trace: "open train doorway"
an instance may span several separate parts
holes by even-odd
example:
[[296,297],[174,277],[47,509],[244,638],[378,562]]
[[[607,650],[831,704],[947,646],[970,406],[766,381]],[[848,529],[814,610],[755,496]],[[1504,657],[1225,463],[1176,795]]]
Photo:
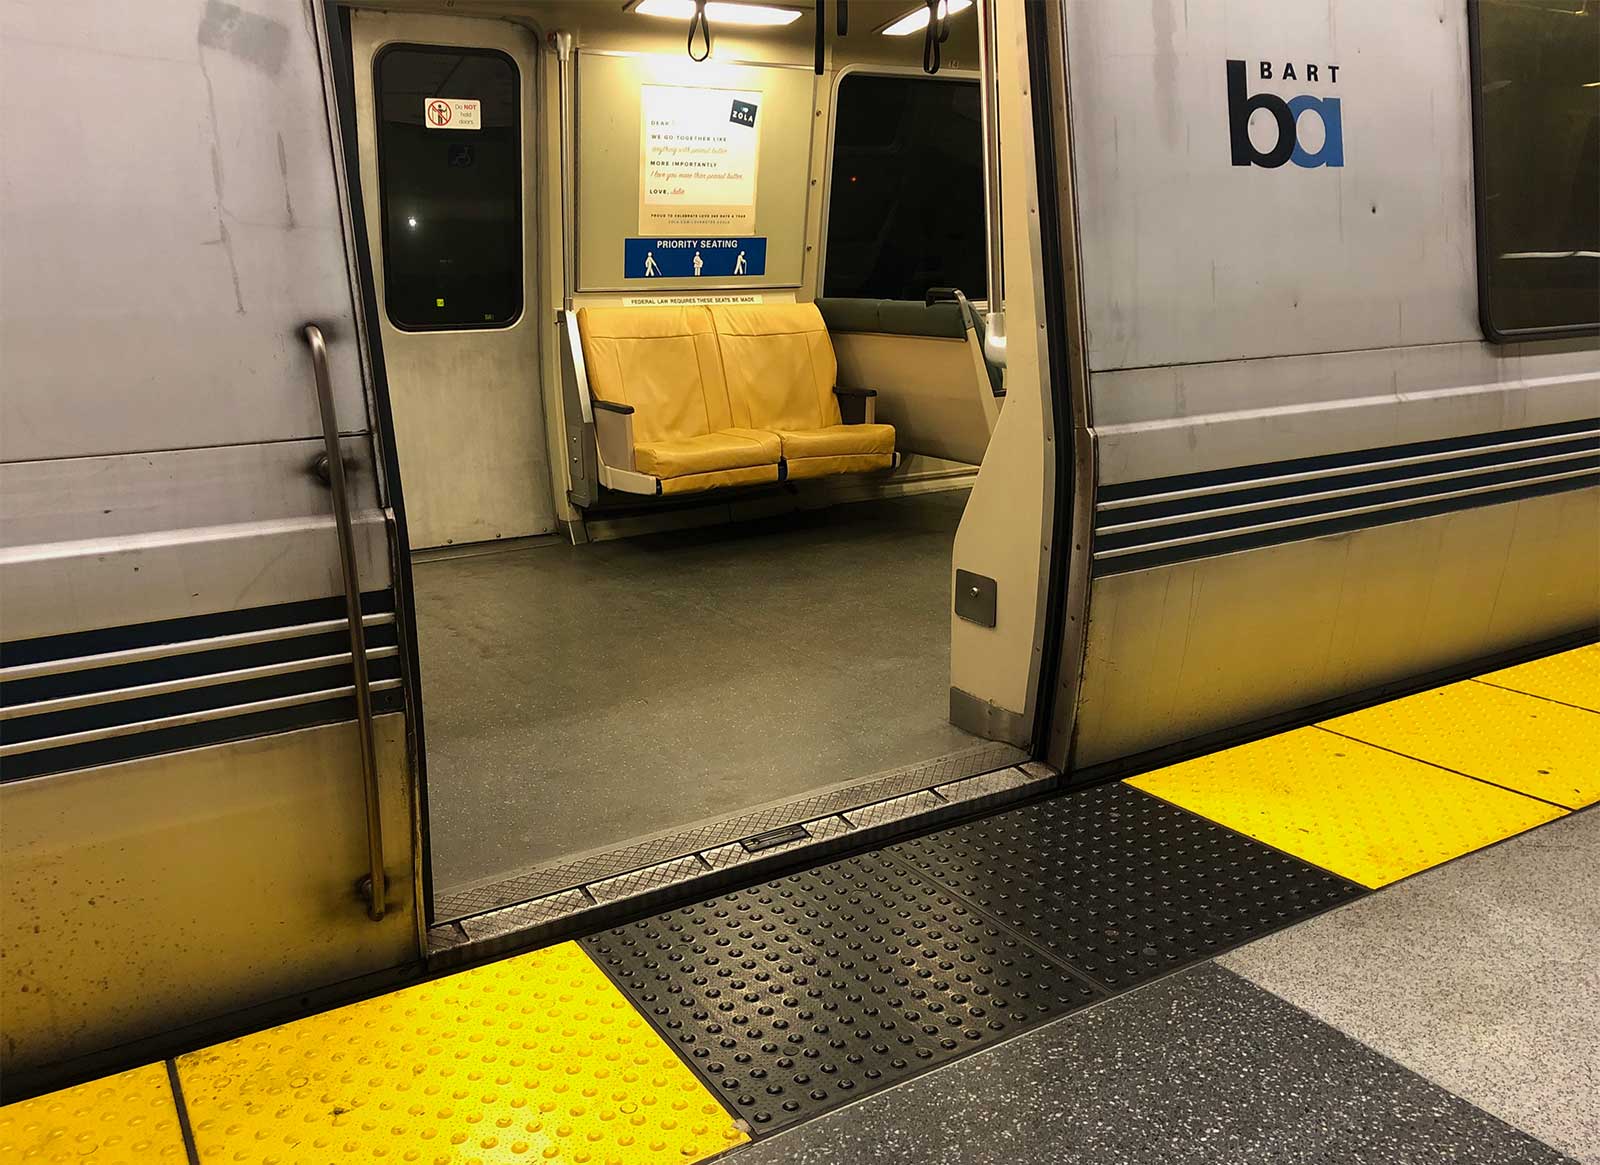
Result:
[[[432,916],[437,924],[592,887],[729,844],[788,845],[817,833],[808,823],[907,798],[910,813],[937,788],[1026,759],[1021,699],[987,699],[952,681],[952,649],[966,629],[994,630],[994,578],[971,572],[952,612],[955,544],[1009,391],[989,321],[992,177],[987,175],[977,9],[941,10],[939,38],[912,24],[929,9],[902,2],[850,4],[851,34],[813,39],[814,6],[711,5],[710,50],[683,42],[695,5],[540,3],[496,7],[496,16],[347,10],[364,209],[406,521],[425,745]],[[1037,569],[1037,498],[997,509],[1022,518]],[[1027,686],[1031,623],[1019,678],[998,688]]]

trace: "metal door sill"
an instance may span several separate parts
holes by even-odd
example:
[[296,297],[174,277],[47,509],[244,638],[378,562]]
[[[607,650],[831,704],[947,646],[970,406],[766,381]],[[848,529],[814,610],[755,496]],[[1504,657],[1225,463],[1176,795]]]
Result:
[[1046,764],[1031,761],[952,780],[753,833],[521,901],[435,925],[428,932],[428,967],[430,972],[471,963],[620,924],[673,905],[702,899],[726,887],[750,885],[785,869],[815,865],[833,855],[861,849],[1043,794],[1057,787],[1060,775]]

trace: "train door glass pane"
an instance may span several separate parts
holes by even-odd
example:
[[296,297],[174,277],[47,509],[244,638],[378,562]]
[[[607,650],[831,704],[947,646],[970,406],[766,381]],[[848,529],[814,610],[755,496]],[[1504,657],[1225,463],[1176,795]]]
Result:
[[1590,330],[1600,325],[1600,87],[1600,4],[1531,4],[1524,0],[1481,0],[1473,8],[1476,98],[1475,147],[1478,174],[1480,297],[1485,330],[1494,337],[1564,330]]
[[377,144],[382,214],[386,306],[391,320],[398,328],[418,330],[503,326],[516,320],[522,309],[521,143],[518,70],[509,56],[486,50],[404,45],[387,48],[376,60]]
[[824,296],[922,300],[930,287],[959,287],[973,299],[986,298],[983,151],[978,84],[970,82],[897,75],[849,74],[840,83],[837,96],[824,272]]

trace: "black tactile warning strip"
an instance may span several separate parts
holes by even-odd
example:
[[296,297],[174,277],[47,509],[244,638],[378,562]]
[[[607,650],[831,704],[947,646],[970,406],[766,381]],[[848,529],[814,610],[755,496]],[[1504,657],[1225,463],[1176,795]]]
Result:
[[1361,887],[1119,782],[1071,793],[895,845],[885,851],[1038,944],[1106,989],[1117,992],[1283,927],[1362,895]]
[[760,1133],[809,1117],[1093,1002],[1104,994],[995,922],[895,862],[872,853],[771,881],[583,939],[583,946],[724,1102]]

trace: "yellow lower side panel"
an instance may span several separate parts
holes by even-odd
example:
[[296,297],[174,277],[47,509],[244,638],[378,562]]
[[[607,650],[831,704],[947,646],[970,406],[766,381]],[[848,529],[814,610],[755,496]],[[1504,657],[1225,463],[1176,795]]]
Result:
[[1129,784],[1356,882],[1375,888],[1564,815],[1551,805],[1315,728],[1303,728],[1130,779]]
[[151,1165],[168,1161],[180,1165],[187,1159],[165,1064],[150,1065],[30,1100],[0,1108],[0,1161],[8,1165],[61,1165],[91,1162],[95,1165]]
[[332,1011],[185,1056],[177,1064],[201,1161],[264,1165],[386,1161],[457,1165],[499,1165],[516,1162],[615,1163],[694,1162],[747,1140],[730,1117],[578,946],[568,942]]
[[1600,713],[1474,681],[1463,681],[1322,722],[1329,730],[1571,808],[1579,808],[1600,799]]

